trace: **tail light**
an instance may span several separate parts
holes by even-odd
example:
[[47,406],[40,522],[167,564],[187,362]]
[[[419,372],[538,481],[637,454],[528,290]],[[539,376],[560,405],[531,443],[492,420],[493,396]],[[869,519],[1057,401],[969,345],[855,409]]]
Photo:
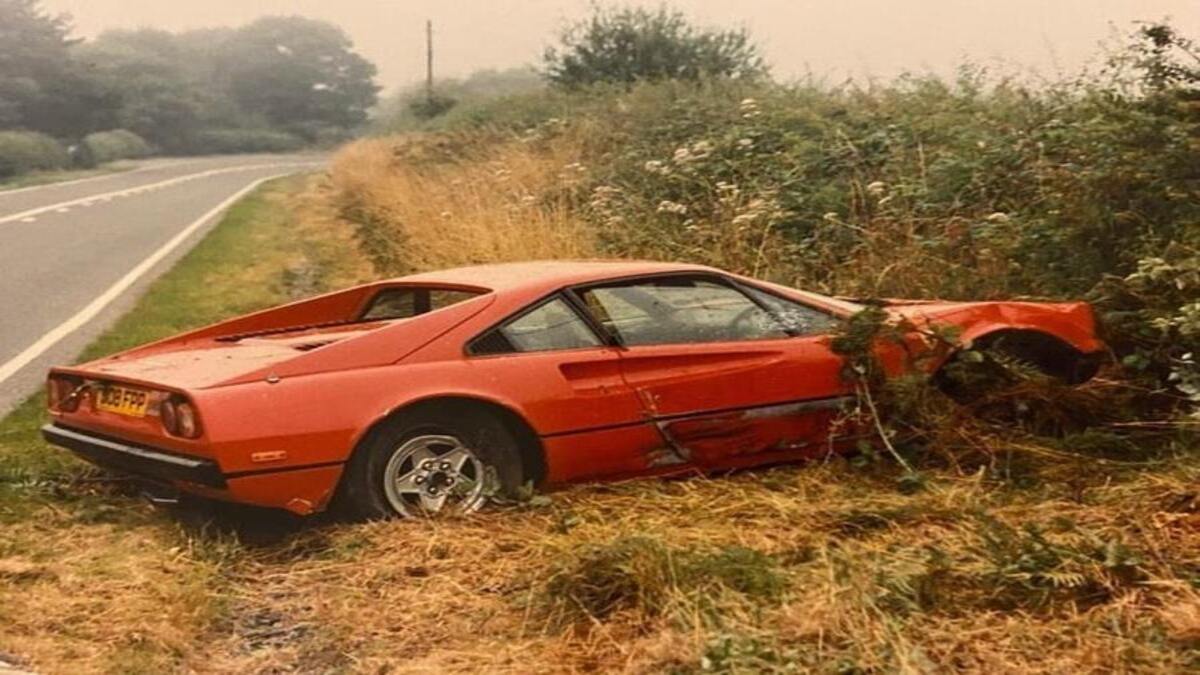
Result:
[[188,401],[177,396],[173,396],[161,401],[159,413],[164,428],[169,434],[185,438],[199,438],[201,431],[199,421],[194,406]]
[[62,412],[73,412],[78,409],[81,400],[85,382],[81,378],[59,375],[52,375],[47,382],[48,407],[52,410]]

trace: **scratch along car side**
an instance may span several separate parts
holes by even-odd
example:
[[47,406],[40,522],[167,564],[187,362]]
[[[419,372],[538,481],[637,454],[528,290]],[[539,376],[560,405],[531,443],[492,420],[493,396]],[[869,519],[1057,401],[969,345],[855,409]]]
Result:
[[[495,491],[513,492],[526,482],[542,485],[744,467],[813,456],[850,440],[831,436],[831,424],[852,392],[840,376],[842,360],[830,350],[830,332],[861,305],[698,266],[639,262],[540,262],[462,268],[377,282],[244,316],[84,364],[50,371],[50,422],[44,437],[100,465],[117,468],[197,494],[307,514],[324,509],[336,493],[363,516],[431,514],[476,509]],[[887,311],[913,323],[958,326],[965,344],[1006,336],[1026,346],[1032,361],[1067,380],[1087,379],[1089,359],[1101,351],[1090,308],[1084,303],[975,302],[937,303],[894,303]],[[890,373],[904,370],[904,349],[880,343],[876,351]],[[910,347],[929,348],[915,332]]]

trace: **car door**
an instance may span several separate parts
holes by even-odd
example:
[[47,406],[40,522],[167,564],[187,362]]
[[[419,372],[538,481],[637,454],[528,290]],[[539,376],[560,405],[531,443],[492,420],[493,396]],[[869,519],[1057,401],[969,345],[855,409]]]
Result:
[[627,280],[575,289],[578,298],[599,323],[619,341],[621,372],[674,455],[663,460],[712,469],[737,466],[824,452],[829,446],[830,426],[850,394],[840,375],[842,360],[830,350],[828,334],[837,321],[817,309],[714,275],[681,275],[675,274]]
[[544,450],[548,482],[559,483],[582,479],[636,474],[645,470],[662,443],[652,424],[647,422],[638,398],[625,382],[620,369],[619,349],[611,345],[586,319],[574,302],[560,293],[532,305],[470,341],[467,346],[470,367],[476,370],[478,379],[503,383],[529,422],[537,429]]

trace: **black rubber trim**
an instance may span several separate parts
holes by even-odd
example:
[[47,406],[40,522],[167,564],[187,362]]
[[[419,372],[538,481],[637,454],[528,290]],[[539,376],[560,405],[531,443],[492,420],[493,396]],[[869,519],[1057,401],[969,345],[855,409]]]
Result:
[[236,472],[225,474],[225,479],[230,480],[268,474],[292,472],[311,469],[324,468],[346,464],[342,461],[332,461],[294,466],[288,466],[276,468],[268,468],[251,470]]
[[835,408],[854,399],[854,395],[835,395],[837,396],[792,400],[779,402],[751,405],[650,417],[624,422],[572,430],[542,434],[539,438],[548,439],[585,433],[605,431],[650,424],[651,425],[695,417],[702,417],[792,404],[801,405],[811,409],[822,409]]
[[47,424],[40,429],[46,442],[68,449],[87,460],[97,465],[151,478],[184,481],[219,488],[226,487],[226,481],[217,464],[212,460],[181,455],[153,448],[137,445],[55,424]]

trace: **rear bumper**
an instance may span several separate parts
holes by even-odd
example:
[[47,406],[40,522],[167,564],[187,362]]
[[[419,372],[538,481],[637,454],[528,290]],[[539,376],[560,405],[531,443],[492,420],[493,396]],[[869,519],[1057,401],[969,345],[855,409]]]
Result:
[[54,424],[48,424],[42,427],[42,434],[47,442],[66,448],[94,464],[149,478],[168,481],[182,481],[215,488],[225,488],[226,481],[217,464],[211,460],[182,455],[144,446],[133,445],[126,442]]

